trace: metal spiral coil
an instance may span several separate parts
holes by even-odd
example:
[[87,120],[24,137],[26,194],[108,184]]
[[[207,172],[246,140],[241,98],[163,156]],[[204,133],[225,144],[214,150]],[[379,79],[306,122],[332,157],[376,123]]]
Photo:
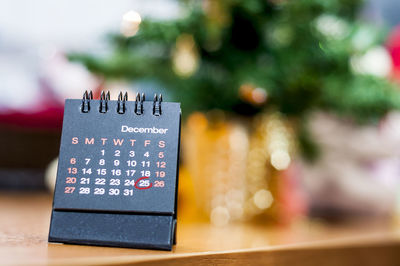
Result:
[[81,111],[84,113],[88,113],[90,110],[90,102],[93,98],[93,94],[91,89],[89,93],[87,89],[83,95],[82,103],[82,107]]
[[106,113],[108,110],[108,102],[110,99],[110,93],[108,90],[106,94],[103,90],[101,93],[100,102],[100,107],[99,109],[100,113]]
[[139,115],[143,114],[143,103],[145,100],[145,95],[143,92],[140,96],[140,93],[137,93],[136,95],[135,108],[135,112],[138,116]]
[[126,110],[126,103],[128,100],[128,94],[129,93],[125,92],[124,96],[121,91],[118,96],[117,111],[120,114],[124,114]]
[[162,94],[159,94],[159,96],[156,95],[158,94],[154,94],[153,105],[153,115],[158,116],[160,116],[162,113],[161,102],[162,104]]

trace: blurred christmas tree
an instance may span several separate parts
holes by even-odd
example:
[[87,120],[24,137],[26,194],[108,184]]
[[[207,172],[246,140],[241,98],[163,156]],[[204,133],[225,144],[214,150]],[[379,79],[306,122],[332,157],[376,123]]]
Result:
[[[215,108],[246,115],[251,115],[269,108],[280,112],[299,121],[304,121],[310,111],[323,110],[361,122],[375,122],[391,109],[400,108],[400,95],[391,83],[385,79],[390,69],[383,49],[377,46],[384,41],[386,32],[360,21],[357,16],[362,4],[362,0],[246,0],[209,0],[205,1],[182,1],[186,14],[181,18],[167,21],[141,20],[137,13],[132,12],[125,15],[122,33],[111,35],[112,53],[105,56],[82,54],[71,54],[69,58],[82,62],[93,72],[108,78],[122,78],[131,80],[148,79],[157,80],[175,100],[181,101],[185,113],[196,110],[205,111]],[[310,155],[312,146],[300,127],[298,133],[306,154]]]

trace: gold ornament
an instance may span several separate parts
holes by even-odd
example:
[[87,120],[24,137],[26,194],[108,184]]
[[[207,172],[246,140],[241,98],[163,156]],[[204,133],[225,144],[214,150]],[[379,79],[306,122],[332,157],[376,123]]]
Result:
[[253,123],[253,132],[250,138],[250,143],[248,156],[246,182],[247,186],[246,217],[251,218],[258,215],[264,221],[266,217],[271,220],[279,219],[277,209],[277,201],[276,196],[278,193],[278,187],[280,171],[288,168],[291,161],[291,157],[294,152],[294,143],[293,132],[288,122],[284,120],[282,116],[278,113],[266,114],[265,113],[256,117]]
[[205,26],[207,30],[207,38],[204,44],[204,48],[210,52],[218,50],[221,46],[222,42],[221,36],[222,36],[223,29],[227,27],[231,23],[231,19],[230,15],[228,11],[229,7],[227,2],[222,1],[218,0],[206,0],[202,2],[203,4],[203,9],[206,15]]
[[232,221],[243,219],[243,205],[245,197],[245,186],[244,179],[246,167],[246,162],[248,146],[248,135],[247,126],[240,120],[227,118],[224,113],[216,111],[208,114],[207,116],[201,113],[192,114],[189,118],[183,132],[183,152],[185,165],[192,178],[197,199],[198,206],[210,217],[210,221],[216,225],[222,226]]
[[277,185],[280,171],[289,165],[293,151],[293,143],[292,132],[279,114],[262,114],[256,117],[251,121],[242,118],[227,116],[223,111],[214,111],[206,114],[200,113],[195,113],[190,116],[183,130],[183,159],[185,168],[192,178],[197,204],[209,218],[212,224],[222,226],[235,221],[249,220],[256,216],[262,217],[266,216],[276,220],[278,215],[276,211],[277,193]]
[[250,84],[243,84],[239,89],[239,95],[242,100],[251,104],[255,106],[259,106],[265,104],[267,100],[267,94],[266,90],[262,88],[256,87]]
[[172,55],[173,67],[174,72],[178,75],[182,77],[186,78],[192,75],[198,68],[199,61],[199,57],[196,46],[195,42],[192,35],[186,34],[182,34],[177,38],[176,42],[176,46],[174,50]]

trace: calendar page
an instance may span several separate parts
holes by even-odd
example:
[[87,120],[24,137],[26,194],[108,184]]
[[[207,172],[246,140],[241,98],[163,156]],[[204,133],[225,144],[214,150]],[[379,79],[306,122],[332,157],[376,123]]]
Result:
[[162,102],[162,113],[158,115],[153,115],[154,105],[152,101],[143,101],[143,113],[139,115],[134,112],[135,106],[135,101],[126,101],[123,113],[117,112],[118,106],[117,101],[107,101],[107,112],[100,112],[101,100],[90,100],[90,109],[87,113],[82,112],[82,100],[66,100],[65,111],[56,186],[53,206],[54,210],[69,210],[119,212],[174,214],[176,205],[176,195],[179,149],[180,123],[180,103]]

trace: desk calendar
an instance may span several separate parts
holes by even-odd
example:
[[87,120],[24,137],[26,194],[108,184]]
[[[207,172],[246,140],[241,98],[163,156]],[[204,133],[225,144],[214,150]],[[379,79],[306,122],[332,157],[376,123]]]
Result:
[[162,102],[162,96],[155,96],[153,101],[145,101],[145,95],[138,94],[135,101],[128,101],[127,94],[120,93],[118,100],[110,100],[109,93],[102,93],[100,100],[94,100],[91,93],[85,92],[83,99],[66,99],[63,128],[49,237],[49,242],[55,242],[141,248],[149,248],[170,250],[175,242],[176,228],[176,216],[181,112],[179,103]]

